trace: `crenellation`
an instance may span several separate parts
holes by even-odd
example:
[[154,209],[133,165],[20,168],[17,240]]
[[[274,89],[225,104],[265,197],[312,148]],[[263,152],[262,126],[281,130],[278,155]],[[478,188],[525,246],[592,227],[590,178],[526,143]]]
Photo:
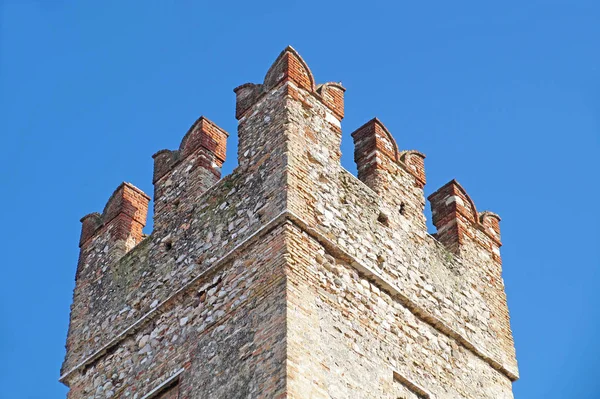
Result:
[[[472,345],[481,346],[483,351],[496,359],[496,364],[505,364],[508,375],[515,375],[510,354],[503,353],[504,349],[498,342],[498,333],[490,329],[490,320],[503,310],[495,307],[494,296],[485,297],[486,289],[478,283],[487,272],[478,258],[473,258],[473,263],[480,265],[473,270],[471,262],[447,251],[443,245],[423,230],[419,234],[403,215],[393,211],[383,200],[344,170],[340,176],[339,191],[332,193],[331,189],[316,206],[324,214],[315,229],[332,236],[339,247],[396,286],[405,297],[412,298],[417,305],[445,323],[448,328],[456,331]],[[377,218],[383,209],[390,220],[387,225],[380,223]],[[317,192],[326,193],[322,187]],[[495,326],[499,332],[502,326]],[[343,205],[341,200],[336,198],[344,198]]]
[[424,164],[425,155],[419,151],[413,150],[405,150],[401,152],[399,158],[400,161],[410,173],[414,175],[416,179],[415,183],[418,187],[423,188],[426,183],[426,177],[425,173]]
[[474,203],[462,186],[456,180],[452,180],[428,197],[431,203],[433,224],[437,227],[436,238],[441,242],[451,251],[458,254],[466,240],[470,239],[477,243],[483,248],[489,251],[495,261],[501,262],[499,248],[501,247],[499,222],[501,218],[496,214],[489,211],[478,213]]
[[192,154],[199,148],[203,148],[214,155],[219,169],[226,158],[226,141],[229,135],[227,132],[219,127],[213,122],[202,116],[190,127],[190,128],[181,141],[180,148],[181,156],[184,158]]
[[423,188],[425,184],[424,155],[418,151],[412,150],[400,151],[395,140],[388,130],[379,119],[374,118],[356,130],[352,134],[355,147],[355,159],[357,166],[359,180],[381,196],[382,200],[391,208],[395,210],[391,213],[399,213],[403,215],[405,221],[412,224],[416,230],[426,231],[426,224],[424,214],[425,201],[423,192]]
[[80,240],[80,247],[84,246],[95,236],[102,230],[110,230],[113,243],[115,243],[121,240],[128,241],[128,249],[130,249],[142,240],[143,236],[142,230],[145,225],[148,207],[150,199],[145,193],[136,187],[129,183],[122,183],[113,193],[107,202],[102,214],[96,213],[92,213],[85,216],[81,219],[82,229]]
[[260,97],[263,93],[262,84],[246,83],[237,87],[233,90],[236,95],[236,111],[235,116],[237,120],[241,119],[248,109],[257,102]]
[[152,156],[154,160],[153,179],[153,184],[160,180],[163,176],[167,174],[180,159],[180,155],[179,151],[175,151],[164,149],[157,152]]
[[499,224],[501,219],[498,215],[492,212],[488,211],[483,211],[478,214],[481,225],[484,226],[485,230],[489,235],[495,239],[500,246],[501,243],[500,238],[500,228]]
[[489,304],[490,312],[489,316],[483,320],[495,342],[499,356],[507,366],[516,376],[516,363],[514,345],[510,323],[502,274],[502,263],[500,253],[500,218],[497,214],[487,211],[478,213],[474,202],[464,189],[456,180],[452,180],[434,193],[428,197],[431,202],[433,222],[437,229],[436,237],[448,250],[457,255],[467,264],[474,265],[468,271],[476,277],[479,284],[484,283],[483,287],[478,285],[482,298]]
[[446,246],[451,251],[455,253],[459,253],[460,246],[464,241],[469,227],[477,223],[477,212],[471,199],[463,188],[456,180],[452,180],[432,194],[428,198],[431,203],[433,225],[437,228],[436,238]]
[[85,357],[86,341],[90,338],[93,332],[90,328],[90,322],[93,318],[95,307],[105,303],[109,303],[108,298],[94,295],[94,287],[99,278],[106,272],[108,265],[116,263],[135,247],[142,242],[145,237],[142,230],[146,222],[148,206],[150,198],[138,188],[129,183],[122,183],[113,193],[107,202],[102,214],[92,212],[81,219],[82,225],[82,231],[80,241],[80,252],[76,275],[76,284],[67,341],[67,355],[62,369],[81,360]]
[[344,118],[344,94],[346,90],[340,83],[333,82],[329,82],[317,86],[316,93],[320,95],[324,104],[331,109],[336,116],[340,121]]
[[312,73],[303,59],[290,45],[283,50],[267,72],[265,76],[263,85],[265,92],[275,87],[280,83],[286,81],[292,82],[300,88],[310,92],[315,92],[315,81]]
[[415,150],[400,150],[387,128],[375,118],[353,132],[358,178],[340,165],[345,88],[338,83],[316,84],[311,70],[295,50],[288,46],[276,59],[261,84],[248,83],[237,87],[235,116],[238,121],[238,168],[221,179],[221,166],[225,160],[227,133],[203,116],[192,125],[177,150],[161,150],[154,155],[154,231],[147,237],[142,232],[150,198],[127,182],[118,187],[102,213],[93,213],[82,218],[81,249],[61,380],[70,387],[68,398],[351,398],[417,398],[512,399],[511,383],[519,377],[502,275],[499,216],[489,211],[478,212],[467,192],[454,180],[430,196],[436,235],[429,235],[424,218],[425,155]]
[[162,150],[153,155],[155,161],[153,181],[154,185],[154,218],[155,228],[161,228],[166,220],[172,217],[173,213],[184,211],[193,205],[198,197],[219,181],[221,177],[221,168],[226,157],[226,142],[229,134],[213,122],[202,116],[192,125],[182,140],[179,149],[174,151]]
[[82,247],[98,230],[102,226],[103,222],[101,214],[97,212],[93,212],[82,217],[80,221],[82,223],[82,227],[79,244],[79,247]]
[[357,164],[359,179],[369,186],[371,185],[370,177],[381,169],[386,169],[385,160],[394,162],[398,161],[399,151],[395,140],[381,121],[377,118],[374,118],[360,127],[351,134],[354,140],[355,150],[355,161]]

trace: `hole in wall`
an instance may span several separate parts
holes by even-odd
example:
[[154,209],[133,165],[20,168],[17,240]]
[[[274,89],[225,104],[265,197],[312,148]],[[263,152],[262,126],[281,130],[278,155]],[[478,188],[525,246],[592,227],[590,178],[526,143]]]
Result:
[[389,226],[389,219],[387,215],[385,213],[381,212],[380,212],[377,221],[378,219],[378,222],[386,226]]
[[169,240],[164,243],[164,247],[166,251],[170,251],[172,249],[173,245],[172,241]]
[[381,254],[380,253],[377,257],[377,261],[379,268],[383,268],[384,263],[385,261],[385,257]]
[[406,204],[403,202],[402,202],[399,207],[399,211],[400,215],[403,215],[403,217],[406,213]]

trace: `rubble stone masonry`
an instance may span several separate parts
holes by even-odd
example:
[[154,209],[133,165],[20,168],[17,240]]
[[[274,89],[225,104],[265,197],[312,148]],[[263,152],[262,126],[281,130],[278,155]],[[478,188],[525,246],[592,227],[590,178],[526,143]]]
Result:
[[380,119],[372,119],[353,133],[358,178],[340,166],[341,121],[344,116],[344,89],[339,83],[316,84],[309,67],[291,46],[282,52],[267,73],[262,84],[245,84],[235,89],[238,126],[238,168],[221,180],[228,133],[203,116],[193,124],[176,151],[163,150],[154,154],[154,231],[148,236],[142,235],[150,197],[128,182],[118,186],[102,212],[83,217],[80,250],[65,357],[60,380],[70,388],[68,398],[190,399],[195,398],[380,398],[499,399],[512,398],[512,382],[519,378],[501,271],[499,217],[491,212],[479,212],[462,186],[454,179],[429,197],[437,233],[428,235],[424,213],[425,155],[415,150],[401,150]]

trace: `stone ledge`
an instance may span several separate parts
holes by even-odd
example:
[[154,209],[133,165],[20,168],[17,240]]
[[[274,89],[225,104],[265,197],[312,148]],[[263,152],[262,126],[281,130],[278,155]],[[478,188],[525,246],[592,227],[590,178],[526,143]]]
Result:
[[299,217],[288,211],[286,216],[302,230],[317,241],[333,254],[347,262],[359,272],[371,280],[381,289],[387,292],[391,297],[396,299],[418,318],[430,325],[442,333],[452,338],[483,360],[495,369],[499,371],[512,381],[516,381],[519,377],[517,372],[511,370],[505,365],[497,361],[490,355],[456,331],[418,305],[409,298],[402,294],[400,289],[395,285],[342,249],[318,231],[310,226]]
[[416,395],[424,399],[435,399],[431,394],[424,389],[401,374],[394,370],[393,373],[393,378],[403,385],[411,391]]
[[85,368],[98,359],[117,345],[124,339],[141,329],[145,324],[164,312],[164,308],[171,303],[179,295],[187,291],[187,289],[202,279],[213,274],[228,262],[236,254],[257,239],[268,233],[285,222],[287,218],[287,212],[283,211],[269,222],[263,226],[202,272],[156,306],[155,308],[148,312],[116,336],[101,348],[59,377],[59,381],[68,385],[67,380],[75,371]]
[[175,382],[175,381],[179,376],[181,374],[185,371],[185,368],[181,368],[178,370],[165,380],[141,398],[142,399],[148,399],[152,398],[156,394],[160,393],[160,392],[163,388],[167,388],[171,384]]
[[398,287],[342,249],[291,211],[285,210],[259,229],[214,263],[201,273],[159,304],[152,310],[144,315],[101,348],[67,372],[60,376],[59,381],[68,385],[67,380],[74,372],[88,366],[117,345],[125,338],[136,332],[149,321],[162,313],[167,305],[196,282],[212,274],[223,266],[236,254],[257,239],[261,237],[287,221],[291,222],[335,255],[347,262],[360,273],[372,281],[381,289],[387,292],[391,297],[396,299],[418,318],[457,342],[514,382],[519,378],[518,373],[496,360],[490,355],[439,319],[432,315],[401,293]]

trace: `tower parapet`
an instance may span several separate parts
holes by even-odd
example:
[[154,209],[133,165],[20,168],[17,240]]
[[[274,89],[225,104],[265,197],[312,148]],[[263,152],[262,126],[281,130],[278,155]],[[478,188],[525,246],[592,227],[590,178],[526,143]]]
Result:
[[415,150],[408,150],[400,151],[395,140],[383,123],[378,118],[374,118],[352,133],[355,147],[354,155],[358,171],[358,178],[370,188],[381,196],[383,201],[389,203],[391,208],[397,210],[390,213],[399,213],[409,220],[416,229],[424,232],[426,228],[423,210],[425,203],[423,189],[426,182],[424,163],[425,155]]
[[428,198],[431,204],[433,223],[437,230],[435,237],[451,251],[456,254],[461,254],[461,246],[465,245],[465,240],[470,240],[480,245],[482,249],[486,250],[494,260],[500,263],[501,261],[499,248],[501,247],[499,222],[501,217],[490,211],[478,212],[473,201],[464,189],[456,180],[452,180],[432,194]]
[[221,180],[221,166],[225,160],[227,133],[203,116],[193,124],[176,151],[160,150],[154,156],[154,232],[144,239],[143,232],[149,197],[126,182],[115,191],[102,214],[94,213],[82,218],[81,252],[62,379],[70,387],[70,399],[92,397],[253,397],[420,397],[480,399],[512,399],[511,382],[519,378],[501,273],[499,216],[488,211],[479,213],[465,190],[454,180],[430,196],[436,235],[428,235],[424,216],[425,156],[417,150],[403,150],[380,120],[374,118],[353,132],[358,179],[340,165],[345,89],[338,83],[317,84],[307,64],[291,46],[279,55],[260,84],[248,83],[235,88],[239,167]]
[[156,228],[161,228],[166,220],[173,217],[173,211],[177,209],[185,209],[193,206],[194,201],[221,178],[221,168],[226,158],[226,144],[228,133],[202,115],[190,128],[183,138],[178,150],[161,150],[153,155],[154,161],[154,221]]
[[123,182],[112,194],[106,204],[102,213],[92,213],[85,216],[81,219],[82,227],[79,244],[80,252],[76,275],[76,284],[71,311],[71,321],[67,341],[67,358],[65,362],[74,363],[81,360],[86,356],[85,349],[89,335],[89,326],[94,308],[102,305],[103,299],[93,295],[94,286],[110,265],[118,261],[144,239],[143,230],[145,225],[150,197],[146,195],[143,191],[129,183]]
[[82,228],[79,244],[83,251],[87,250],[93,240],[102,235],[106,237],[108,249],[102,250],[107,253],[118,247],[121,256],[140,242],[143,238],[142,231],[145,225],[150,197],[138,188],[129,183],[124,182],[115,190],[109,199],[102,213],[91,213],[81,218]]
[[[341,137],[341,121],[344,116],[344,95],[345,89],[341,84],[332,82],[322,84],[317,86],[312,73],[305,61],[292,47],[288,46],[280,54],[267,72],[262,84],[246,83],[235,88],[236,98],[236,117],[239,121],[238,134],[239,138],[238,147],[238,161],[241,167],[246,167],[257,153],[265,154],[257,150],[269,148],[271,144],[263,142],[265,137],[277,140],[281,139],[293,145],[295,141],[283,134],[296,126],[292,123],[299,120],[298,110],[294,110],[292,104],[301,104],[307,112],[314,111],[313,102],[324,105],[327,110],[320,110],[320,117],[323,121],[327,130],[331,129],[336,131],[321,142],[339,162]],[[256,128],[258,123],[277,130],[280,134],[257,136]],[[266,109],[265,105],[272,105],[276,97],[281,100],[277,107]],[[315,132],[308,130],[306,138],[314,137]]]

